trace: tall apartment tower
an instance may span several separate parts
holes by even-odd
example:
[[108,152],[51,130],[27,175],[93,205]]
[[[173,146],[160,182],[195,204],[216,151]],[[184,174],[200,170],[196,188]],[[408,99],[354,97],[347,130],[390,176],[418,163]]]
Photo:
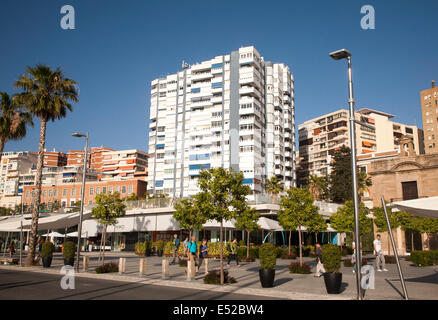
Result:
[[266,62],[254,47],[244,47],[229,54],[218,56],[210,60],[189,66],[183,62],[183,70],[163,78],[153,80],[151,84],[150,124],[149,143],[148,192],[158,194],[164,193],[174,197],[185,197],[198,193],[197,182],[201,168],[219,167],[232,168],[243,173],[245,177],[244,182],[249,185],[255,194],[263,192],[266,179],[275,175],[283,179],[286,186],[295,186],[294,78],[285,64]]
[[432,85],[431,88],[421,91],[420,93],[422,113],[424,135],[425,153],[434,153],[438,152],[438,87],[435,87],[435,81],[432,81]]

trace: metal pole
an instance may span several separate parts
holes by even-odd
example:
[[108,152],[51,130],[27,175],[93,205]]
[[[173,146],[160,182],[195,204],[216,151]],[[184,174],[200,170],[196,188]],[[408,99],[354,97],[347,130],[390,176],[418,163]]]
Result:
[[357,296],[358,300],[362,300],[363,296],[361,288],[361,262],[360,251],[361,247],[360,242],[359,214],[359,206],[357,178],[356,165],[356,144],[355,125],[354,102],[352,74],[351,57],[349,56],[347,58],[348,64],[349,92],[350,133],[351,154],[351,158],[353,190],[354,214],[355,227],[356,259],[357,270],[356,274],[357,290]]
[[407,290],[405,284],[404,278],[400,264],[397,251],[394,240],[391,227],[389,218],[387,212],[387,210],[385,202],[383,195],[381,198],[382,204],[382,206],[384,210],[386,220],[388,228],[388,232],[391,242],[393,249],[399,275],[402,286],[403,292],[404,292],[405,300],[409,300]]
[[78,236],[77,253],[77,257],[76,272],[79,272],[80,266],[80,249],[81,239],[82,225],[84,206],[85,183],[86,175],[86,170],[88,151],[88,133],[87,131],[86,138],[85,152],[84,159],[82,180],[81,201],[81,205],[79,221],[78,228]]
[[23,193],[21,196],[21,213],[20,230],[20,264],[20,268],[22,265],[22,255],[23,239]]

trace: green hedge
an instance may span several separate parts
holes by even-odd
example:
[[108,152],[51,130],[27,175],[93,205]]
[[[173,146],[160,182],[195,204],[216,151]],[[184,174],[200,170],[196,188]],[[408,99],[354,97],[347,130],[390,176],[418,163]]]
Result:
[[269,243],[265,243],[260,246],[259,250],[260,264],[262,269],[275,269],[276,263],[276,259],[277,253],[273,244]]
[[415,266],[427,266],[438,265],[438,250],[435,250],[431,251],[412,251],[409,260],[415,264]]
[[68,241],[64,243],[63,254],[64,258],[73,258],[75,257],[75,253],[76,245],[75,243],[71,241]]
[[339,271],[341,264],[341,252],[340,247],[331,244],[327,244],[323,246],[322,251],[322,260],[325,270],[330,273],[337,272]]
[[54,252],[55,248],[54,244],[51,242],[47,241],[42,244],[42,251],[41,256],[44,257],[52,257]]

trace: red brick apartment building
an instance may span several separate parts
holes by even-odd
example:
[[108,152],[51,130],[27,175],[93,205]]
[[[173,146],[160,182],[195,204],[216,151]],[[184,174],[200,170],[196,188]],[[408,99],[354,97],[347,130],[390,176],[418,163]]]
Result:
[[[87,181],[85,186],[84,203],[87,204],[91,204],[95,202],[95,198],[97,194],[103,193],[105,194],[115,192],[119,192],[122,199],[133,193],[141,197],[145,194],[147,184],[145,180],[129,180]],[[66,183],[55,186],[42,186],[41,197],[41,203],[45,203],[49,205],[56,201],[57,201],[64,207],[68,207],[73,205],[81,199],[81,183]],[[35,192],[35,186],[24,186],[23,192],[24,196],[23,201],[25,205],[30,205],[32,202],[32,196]]]

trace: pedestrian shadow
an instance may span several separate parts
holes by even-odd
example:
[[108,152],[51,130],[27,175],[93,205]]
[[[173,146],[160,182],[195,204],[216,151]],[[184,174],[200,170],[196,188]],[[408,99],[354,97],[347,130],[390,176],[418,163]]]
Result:
[[341,284],[340,293],[342,293],[346,291],[348,286],[350,285],[346,282],[342,282]]

